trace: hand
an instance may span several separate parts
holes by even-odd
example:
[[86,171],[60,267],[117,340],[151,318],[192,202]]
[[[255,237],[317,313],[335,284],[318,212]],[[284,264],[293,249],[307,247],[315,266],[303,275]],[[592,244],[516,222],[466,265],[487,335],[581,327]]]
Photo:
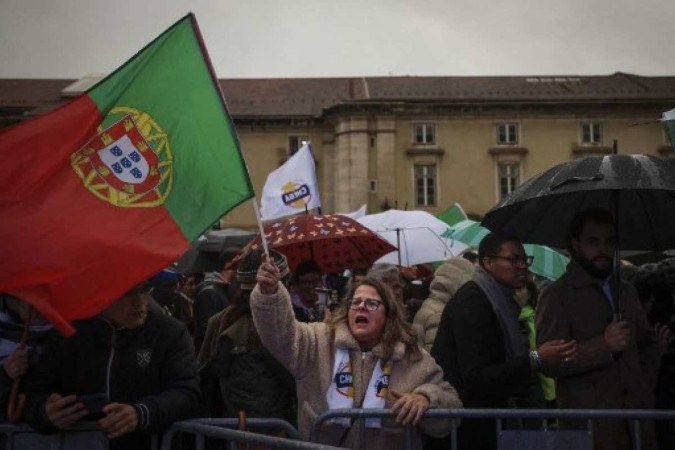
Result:
[[59,429],[63,429],[73,424],[88,414],[88,412],[83,404],[77,401],[77,397],[73,395],[62,396],[56,393],[52,393],[46,401],[45,410],[47,417],[52,424]]
[[407,424],[417,425],[423,414],[429,407],[430,403],[428,398],[421,394],[413,393],[399,394],[394,391],[390,390],[391,395],[396,399],[395,403],[391,406],[391,412],[397,414],[396,419],[397,423],[401,425],[409,425]]
[[557,340],[547,341],[537,348],[537,352],[543,365],[558,365],[564,363],[569,363],[575,359],[577,351],[577,344],[575,340],[566,341],[561,339]]
[[106,416],[98,421],[98,425],[107,433],[109,439],[113,439],[124,435],[135,430],[138,425],[138,415],[136,410],[131,404],[111,403],[102,408]]
[[278,269],[275,264],[266,257],[265,258],[258,270],[256,278],[262,294],[268,295],[276,293],[280,274]]
[[628,324],[625,320],[611,322],[606,328],[604,335],[604,340],[612,353],[618,353],[624,350],[630,341],[630,331]]
[[656,338],[658,345],[665,349],[670,345],[673,341],[674,336],[668,325],[657,323],[655,325],[655,330]]
[[28,348],[24,347],[17,347],[3,362],[3,366],[5,371],[10,378],[13,379],[19,378],[25,374],[28,368]]

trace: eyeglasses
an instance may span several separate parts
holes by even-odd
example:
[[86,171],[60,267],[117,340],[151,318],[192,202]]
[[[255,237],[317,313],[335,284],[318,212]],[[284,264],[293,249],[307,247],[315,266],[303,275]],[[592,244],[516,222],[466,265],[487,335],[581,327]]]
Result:
[[364,299],[358,298],[353,298],[349,303],[350,309],[358,309],[362,307],[362,306],[369,311],[374,311],[378,309],[378,307],[384,303],[380,300],[368,298]]
[[494,255],[490,258],[497,258],[506,260],[510,262],[513,267],[519,266],[523,266],[530,267],[534,260],[534,256],[524,255],[519,255],[508,257],[498,255]]

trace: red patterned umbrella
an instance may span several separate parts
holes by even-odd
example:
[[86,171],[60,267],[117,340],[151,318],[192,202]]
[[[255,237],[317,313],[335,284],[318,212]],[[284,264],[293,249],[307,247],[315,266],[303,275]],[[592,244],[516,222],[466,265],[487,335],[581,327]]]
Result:
[[[287,257],[290,270],[293,272],[299,263],[307,259],[314,259],[319,265],[324,273],[338,272],[347,269],[367,269],[382,256],[396,250],[396,248],[373,232],[351,218],[341,215],[309,215],[305,214],[272,221],[264,225],[264,231],[269,247],[278,250]],[[240,256],[245,255],[249,250],[263,247],[259,234],[241,251]],[[239,256],[233,263],[238,263]]]

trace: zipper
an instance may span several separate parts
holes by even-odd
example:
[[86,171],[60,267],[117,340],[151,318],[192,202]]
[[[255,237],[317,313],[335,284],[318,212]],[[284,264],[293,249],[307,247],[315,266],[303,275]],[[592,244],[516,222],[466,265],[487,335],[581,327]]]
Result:
[[108,401],[110,401],[111,395],[111,372],[112,364],[115,352],[116,338],[117,332],[113,329],[111,340],[111,348],[108,360],[106,372],[106,394]]

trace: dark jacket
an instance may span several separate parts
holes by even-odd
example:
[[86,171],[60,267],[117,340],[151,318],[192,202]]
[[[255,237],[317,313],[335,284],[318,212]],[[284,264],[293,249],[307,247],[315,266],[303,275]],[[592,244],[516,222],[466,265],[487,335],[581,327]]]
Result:
[[228,285],[217,272],[206,274],[204,281],[197,286],[197,293],[193,305],[194,331],[194,343],[196,354],[199,354],[206,332],[207,325],[210,318],[224,310],[229,304],[228,289]]
[[261,343],[248,309],[233,324],[223,325],[229,308],[210,319],[205,339],[198,358],[203,393],[209,392],[209,398],[203,398],[202,415],[229,417],[238,417],[239,411],[245,411],[248,417],[275,417],[290,421],[294,419],[295,380]]
[[[543,396],[531,369],[528,354],[523,355],[507,360],[504,339],[497,317],[486,294],[475,282],[469,281],[462,286],[444,309],[439,323],[437,335],[431,350],[432,355],[444,371],[445,379],[456,388],[465,407],[474,408],[535,407],[543,405]],[[459,434],[461,448],[487,449],[496,447],[495,428],[494,421],[463,421]]]
[[[22,337],[24,325],[20,323],[20,319],[14,314],[5,309],[3,304],[0,308],[0,345],[1,343],[4,351],[0,351],[0,419],[5,419],[10,392],[14,380],[10,378],[4,368],[4,360],[11,354],[13,350],[9,350],[14,342],[18,346]],[[51,326],[32,326],[29,331],[26,344],[29,349],[29,366],[27,373],[31,372],[44,351],[45,342],[50,330]]]
[[99,316],[94,318],[75,322],[76,334],[70,338],[65,338],[56,331],[51,335],[45,355],[25,384],[25,390],[29,393],[25,413],[25,420],[39,432],[49,433],[58,431],[45,415],[45,399],[53,392],[63,395],[105,393],[110,402],[128,403],[135,406],[139,415],[139,423],[137,431],[111,441],[111,449],[135,449],[148,448],[151,434],[162,432],[175,421],[192,417],[196,412],[199,402],[199,384],[192,344],[184,326],[170,317],[155,313],[151,308],[145,323],[139,328],[117,330],[107,321]]

